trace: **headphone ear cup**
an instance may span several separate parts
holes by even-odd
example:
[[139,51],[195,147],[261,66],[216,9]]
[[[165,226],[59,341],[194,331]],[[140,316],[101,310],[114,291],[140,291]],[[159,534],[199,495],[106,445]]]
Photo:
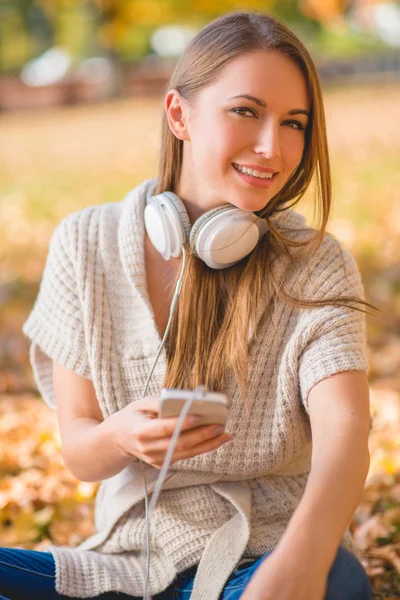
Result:
[[190,234],[191,226],[188,214],[183,203],[176,195],[171,192],[164,192],[147,198],[147,204],[145,209],[144,216],[146,230],[154,247],[160,252],[165,260],[169,260],[170,257],[179,257],[181,253],[181,246],[187,243]]
[[210,268],[217,269],[227,268],[240,261],[251,252],[268,229],[266,222],[250,212],[236,208],[231,205],[226,205],[217,208],[201,216],[193,225],[190,237],[190,246],[195,255],[206,263]]
[[202,215],[196,220],[192,226],[189,239],[190,247],[195,256],[199,257],[196,248],[196,242],[198,234],[202,227],[214,216],[218,214],[222,214],[233,207],[230,205],[225,205],[223,206],[217,207],[207,212]]
[[184,239],[185,244],[189,239],[190,235],[192,226],[184,204],[177,195],[170,191],[166,191],[161,194],[160,195],[169,199],[172,205],[176,211],[185,235]]

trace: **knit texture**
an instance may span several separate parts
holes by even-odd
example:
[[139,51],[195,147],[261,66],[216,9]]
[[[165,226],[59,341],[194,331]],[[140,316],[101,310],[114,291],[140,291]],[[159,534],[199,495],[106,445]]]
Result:
[[[248,404],[250,411],[246,413],[234,376],[228,376],[227,393],[230,411],[226,429],[234,435],[233,441],[212,452],[175,462],[151,518],[151,564],[149,590],[153,596],[170,586],[177,573],[199,563],[191,600],[217,600],[229,575],[246,558],[259,556],[276,546],[304,492],[311,461],[311,437],[307,398],[312,386],[335,373],[354,370],[368,371],[364,314],[345,307],[298,309],[277,303],[275,319],[279,326],[275,331],[266,311],[260,314],[256,334],[249,337],[250,362]],[[121,202],[86,208],[64,219],[53,234],[38,297],[23,330],[31,340],[30,356],[39,391],[48,405],[55,410],[51,368],[53,360],[93,382],[104,419],[139,398],[160,342],[146,290],[143,215],[147,187],[155,182],[143,182]],[[102,482],[97,493],[95,515],[96,534],[76,548],[50,546],[56,565],[56,589],[59,594],[81,598],[92,597],[111,590],[142,597],[146,557],[139,551],[145,546],[144,489],[137,460],[119,474]],[[300,275],[299,285],[291,290],[309,299],[353,294],[363,298],[363,286],[355,261],[341,244],[326,234],[320,247],[295,274],[283,257],[275,263],[276,272],[289,285]],[[298,241],[313,232],[298,213],[288,209],[275,226]],[[148,390],[148,395],[158,395],[162,386],[167,360],[163,350]],[[146,480],[151,491],[159,471],[145,464]],[[342,543],[353,549],[348,532]]]

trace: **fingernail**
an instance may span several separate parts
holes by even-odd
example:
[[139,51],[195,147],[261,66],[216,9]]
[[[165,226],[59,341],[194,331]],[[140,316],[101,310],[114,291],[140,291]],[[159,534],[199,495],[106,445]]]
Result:
[[201,422],[202,419],[201,416],[196,416],[197,415],[193,416],[189,416],[188,419],[188,423],[191,425],[195,425]]
[[216,434],[220,434],[224,433],[225,429],[224,426],[216,426],[212,428],[212,433],[218,435]]
[[233,437],[230,435],[228,435],[222,439],[222,444],[224,444],[225,443],[233,440]]

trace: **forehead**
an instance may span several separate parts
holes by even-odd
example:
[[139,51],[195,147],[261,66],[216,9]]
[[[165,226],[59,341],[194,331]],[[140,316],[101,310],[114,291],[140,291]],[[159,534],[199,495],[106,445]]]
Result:
[[245,94],[249,94],[263,100],[269,108],[284,109],[300,108],[309,109],[309,102],[307,88],[304,76],[299,66],[290,58],[282,54],[263,51],[257,51],[243,54],[229,62],[222,70],[217,80],[201,92],[203,98],[215,101],[224,102],[233,96]]

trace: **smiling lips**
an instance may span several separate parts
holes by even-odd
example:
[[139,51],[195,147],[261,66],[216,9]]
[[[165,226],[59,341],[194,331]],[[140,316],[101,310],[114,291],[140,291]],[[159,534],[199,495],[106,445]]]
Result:
[[271,179],[276,172],[276,170],[271,168],[261,167],[254,165],[247,165],[249,166],[240,165],[236,163],[232,163],[235,169],[245,174],[247,174],[257,178],[264,179]]

